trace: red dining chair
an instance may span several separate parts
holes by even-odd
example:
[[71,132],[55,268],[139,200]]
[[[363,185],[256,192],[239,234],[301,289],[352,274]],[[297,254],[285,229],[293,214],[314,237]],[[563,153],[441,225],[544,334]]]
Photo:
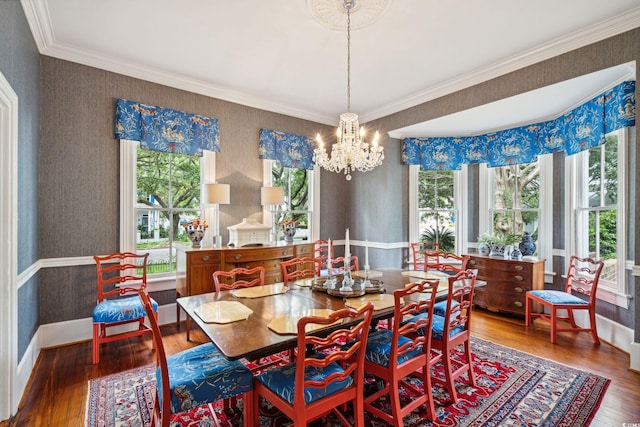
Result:
[[[270,369],[256,376],[254,384],[254,403],[252,411],[254,418],[254,425],[258,425],[258,410],[261,396],[267,400],[293,421],[293,426],[305,426],[309,422],[333,411],[344,425],[352,425],[340,409],[349,402],[353,402],[355,426],[364,426],[364,354],[374,306],[370,302],[358,310],[346,308],[333,312],[328,317],[310,316],[301,318],[297,324],[297,344],[298,348],[335,346],[335,350],[327,354],[307,353],[296,358],[296,361],[283,366]],[[328,336],[320,336],[317,331],[306,332],[318,326],[332,328]]]
[[329,259],[332,259],[333,255],[333,245],[331,241],[323,240],[317,240],[315,243],[315,247],[314,258],[320,258],[321,262],[319,277],[320,275],[322,277],[327,276],[328,262]]
[[[93,364],[99,363],[101,344],[113,341],[152,333],[151,329],[145,324],[145,312],[137,295],[138,288],[145,289],[147,284],[147,264],[149,253],[141,254],[141,255],[129,252],[115,253],[105,256],[94,256],[97,272],[97,304],[92,313],[93,331]],[[108,328],[132,323],[138,323],[137,329],[131,331],[108,333]],[[158,303],[152,300],[155,314],[157,313]]]
[[283,281],[286,283],[294,281],[298,279],[320,276],[321,262],[320,258],[300,257],[283,261],[280,263],[283,275]]
[[260,286],[265,284],[265,268],[261,266],[253,268],[236,268],[229,271],[215,271],[213,274],[214,288],[215,292],[232,289],[253,287],[254,286]]
[[442,251],[438,253],[437,261],[425,263],[425,271],[432,270],[456,273],[467,269],[467,264],[470,259],[470,255],[458,255],[454,253]]
[[[595,314],[596,316],[596,294],[600,276],[604,265],[603,260],[594,260],[590,258],[580,258],[572,255],[564,289],[560,291],[552,290],[534,290],[526,292],[526,326],[530,326],[535,318],[540,318],[550,323],[551,343],[556,343],[557,332],[591,332],[594,343],[599,345],[600,341],[597,332]],[[574,310],[587,310],[589,317],[589,327],[581,327],[575,322]],[[537,303],[548,309],[550,314],[532,312],[531,305]],[[568,321],[570,326],[560,326],[559,321]],[[559,315],[557,310],[566,310],[566,315]],[[583,295],[587,298],[582,298],[577,295]]]
[[[431,367],[441,359],[441,353],[431,352],[431,334],[434,305],[437,293],[438,280],[431,281],[425,280],[394,291],[394,312],[392,329],[379,329],[371,332],[367,341],[364,370],[382,380],[383,385],[374,393],[364,398],[364,409],[395,427],[403,427],[403,418],[423,404],[426,405],[428,420],[434,420],[435,408],[431,384]],[[374,404],[382,398],[390,401],[391,413],[382,410]],[[418,376],[424,385],[422,390],[405,379],[410,376]],[[400,393],[401,387],[411,396],[403,407]],[[411,296],[420,298],[416,300],[410,298]]]
[[439,243],[422,241],[422,242],[411,243],[412,254],[413,258],[413,268],[417,271],[424,271],[427,267],[424,265],[438,262],[438,252],[440,251],[440,247]]
[[151,420],[151,427],[169,427],[171,415],[187,411],[198,406],[242,395],[244,400],[244,426],[251,426],[253,421],[252,407],[253,395],[253,373],[239,361],[228,361],[212,343],[203,344],[170,356],[166,355],[159,326],[155,317],[150,298],[145,289],[140,289],[139,299],[149,319],[156,351],[156,379],[157,383],[153,414]]
[[[337,257],[336,259],[332,260],[332,264],[328,267],[331,269],[331,274],[335,276],[336,275],[344,274],[345,270],[344,263],[344,257]],[[358,257],[354,255],[351,255],[350,260],[349,271],[355,271],[359,270],[358,263]]]
[[[477,270],[464,270],[448,278],[448,294],[444,314],[440,315],[434,312],[432,326],[432,348],[438,350],[442,353],[442,361],[444,365],[444,378],[432,377],[433,382],[442,383],[447,389],[453,403],[457,403],[458,399],[454,381],[466,372],[471,385],[475,387],[470,340],[470,326],[472,310],[473,294],[477,274]],[[459,346],[463,347],[463,358],[457,358],[452,353]]]

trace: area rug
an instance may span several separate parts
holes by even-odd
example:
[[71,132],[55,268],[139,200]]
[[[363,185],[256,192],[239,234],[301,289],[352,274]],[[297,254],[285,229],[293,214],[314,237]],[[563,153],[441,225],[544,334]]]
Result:
[[[432,422],[426,420],[424,406],[404,418],[404,426],[493,426],[506,425],[529,426],[589,426],[611,380],[474,337],[472,341],[474,371],[476,379],[476,388],[468,385],[464,376],[456,383],[459,399],[457,404],[446,403],[449,397],[445,390],[437,387],[433,389],[436,405],[436,419]],[[155,392],[154,366],[144,367],[89,381],[89,392],[85,417],[85,426],[90,427],[149,427]],[[172,427],[213,426],[214,422],[225,427],[242,426],[242,399],[236,408],[224,411],[220,405],[206,405],[172,417]],[[264,400],[260,409],[260,426],[271,427],[291,426],[291,421]],[[314,423],[313,427],[330,427],[342,425],[330,416]],[[381,427],[387,424],[365,412],[367,427]],[[366,387],[375,387],[375,382],[371,378]],[[388,408],[388,402],[381,401],[380,406]]]

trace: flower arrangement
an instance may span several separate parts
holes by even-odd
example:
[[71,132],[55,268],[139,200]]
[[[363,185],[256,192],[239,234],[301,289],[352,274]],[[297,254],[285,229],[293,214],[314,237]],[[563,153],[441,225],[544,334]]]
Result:
[[285,237],[285,241],[292,242],[294,236],[296,232],[296,223],[293,217],[287,217],[282,220],[278,223],[282,230]]
[[189,222],[182,224],[186,231],[191,230],[205,230],[209,227],[206,220],[201,220],[199,217]]
[[201,246],[201,242],[204,236],[205,232],[208,227],[206,220],[201,220],[199,217],[189,222],[182,224],[185,229],[187,236],[192,243],[192,247],[197,248]]

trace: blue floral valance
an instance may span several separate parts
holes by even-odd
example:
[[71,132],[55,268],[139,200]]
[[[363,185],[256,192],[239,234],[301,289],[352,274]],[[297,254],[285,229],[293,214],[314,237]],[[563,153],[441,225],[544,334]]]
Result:
[[118,98],[116,111],[115,138],[140,141],[142,148],[158,151],[181,154],[202,156],[203,150],[220,151],[219,142],[219,126],[218,119],[183,112],[166,108],[148,105]]
[[404,138],[402,157],[404,164],[417,165],[426,170],[459,170],[462,164],[486,163],[492,167],[534,162],[540,154],[562,152],[571,155],[604,143],[606,134],[618,129],[635,125],[635,81],[626,81],[559,117],[553,120],[483,135],[462,137]]
[[313,154],[315,147],[315,142],[313,138],[267,129],[261,129],[259,141],[259,158],[266,159],[277,160],[282,165],[286,167],[304,169],[313,169],[314,165],[313,158]]

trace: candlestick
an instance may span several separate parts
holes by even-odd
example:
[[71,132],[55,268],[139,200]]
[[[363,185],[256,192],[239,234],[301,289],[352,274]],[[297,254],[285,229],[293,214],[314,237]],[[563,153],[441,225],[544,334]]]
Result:
[[366,240],[365,243],[365,265],[369,265],[369,261],[368,244],[368,240]]
[[349,232],[349,228],[346,229],[345,244],[345,260],[348,258],[350,258],[350,251]]

